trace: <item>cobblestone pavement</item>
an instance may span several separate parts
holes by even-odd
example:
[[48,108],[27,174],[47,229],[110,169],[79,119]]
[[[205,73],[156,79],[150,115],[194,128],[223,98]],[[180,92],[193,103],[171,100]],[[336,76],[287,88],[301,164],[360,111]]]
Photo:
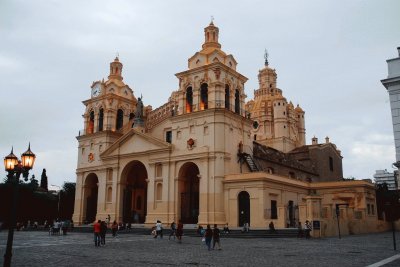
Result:
[[[148,235],[122,234],[114,238],[107,234],[106,246],[95,248],[92,233],[70,233],[66,236],[50,236],[45,232],[25,232],[15,232],[14,238],[12,266],[341,266],[367,266],[398,254],[393,249],[392,236],[390,232],[386,233],[352,236],[346,236],[341,239],[335,238],[312,239],[308,240],[292,238],[266,239],[241,239],[235,238],[221,239],[222,250],[207,251],[206,247],[199,237],[184,237],[182,244],[168,240],[168,235],[161,239],[155,239]],[[0,263],[3,264],[7,235],[7,231],[1,231],[0,236]],[[398,259],[384,266],[400,266],[400,259]]]

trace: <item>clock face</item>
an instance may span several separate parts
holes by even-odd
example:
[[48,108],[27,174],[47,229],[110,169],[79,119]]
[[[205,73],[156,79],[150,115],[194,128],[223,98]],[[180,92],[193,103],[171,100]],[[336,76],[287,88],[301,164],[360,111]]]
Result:
[[92,95],[93,97],[97,97],[101,92],[101,86],[100,84],[96,84],[92,89]]

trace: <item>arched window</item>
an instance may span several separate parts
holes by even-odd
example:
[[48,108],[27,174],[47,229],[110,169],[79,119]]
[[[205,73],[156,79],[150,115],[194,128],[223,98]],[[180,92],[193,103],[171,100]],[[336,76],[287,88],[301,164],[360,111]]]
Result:
[[296,176],[294,172],[289,172],[289,178],[296,178]]
[[236,89],[235,92],[235,113],[240,114],[240,94],[238,89]]
[[204,82],[201,86],[201,97],[200,110],[203,110],[208,109],[208,85],[205,83]]
[[186,91],[186,113],[188,113],[192,112],[193,100],[193,96],[192,87],[188,87]]
[[230,109],[230,90],[229,85],[226,84],[225,87],[225,107],[226,109]]
[[122,129],[123,123],[123,111],[122,109],[118,109],[117,114],[116,124],[116,128],[118,131],[121,127]]
[[131,112],[129,116],[129,120],[131,120],[135,118],[135,114]]
[[162,183],[157,183],[156,190],[156,200],[162,200]]
[[89,120],[88,124],[87,133],[90,134],[94,132],[94,111],[91,111],[89,115]]
[[270,167],[267,168],[267,173],[272,174],[274,174],[274,169]]
[[98,130],[101,131],[103,131],[103,127],[104,115],[104,111],[102,107],[99,112],[98,126]]

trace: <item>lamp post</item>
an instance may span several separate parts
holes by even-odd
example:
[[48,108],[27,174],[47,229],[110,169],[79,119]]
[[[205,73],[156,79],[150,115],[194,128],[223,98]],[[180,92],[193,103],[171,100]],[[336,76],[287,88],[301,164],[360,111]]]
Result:
[[11,217],[10,216],[6,251],[4,255],[4,262],[3,266],[8,267],[11,265],[12,251],[13,240],[14,230],[16,222],[16,214],[18,194],[18,187],[19,181],[21,174],[22,174],[26,182],[28,180],[29,170],[33,167],[35,160],[36,156],[30,149],[30,143],[28,149],[28,150],[21,155],[21,161],[13,154],[13,147],[10,154],[4,158],[5,169],[8,173],[7,178],[12,187]]
[[60,218],[60,199],[61,187],[56,185],[51,184],[53,185],[50,186],[58,187],[59,191],[58,192],[58,216],[57,214],[59,220]]

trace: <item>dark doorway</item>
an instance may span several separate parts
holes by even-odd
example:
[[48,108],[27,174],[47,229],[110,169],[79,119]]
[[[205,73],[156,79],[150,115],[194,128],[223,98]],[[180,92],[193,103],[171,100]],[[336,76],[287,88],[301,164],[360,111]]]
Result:
[[125,177],[125,186],[123,190],[123,204],[122,206],[123,222],[130,223],[144,223],[146,218],[147,212],[147,172],[145,166],[141,162],[137,161],[133,161],[127,165],[123,172],[123,177]]
[[289,222],[287,226],[288,227],[295,227],[294,205],[293,201],[289,201],[288,204],[288,214]]
[[180,218],[182,221],[182,223],[191,224],[195,224],[198,222],[199,208],[199,170],[196,164],[189,162],[184,164],[181,168],[179,172],[179,187],[180,209]]
[[239,226],[242,227],[246,221],[249,225],[250,227],[250,197],[248,193],[249,192],[243,191],[239,193],[238,198],[239,222]]
[[95,221],[96,219],[97,212],[98,192],[98,179],[96,175],[94,174],[89,174],[87,178],[86,177],[84,193],[85,194],[86,206],[84,220],[85,223],[91,223]]

